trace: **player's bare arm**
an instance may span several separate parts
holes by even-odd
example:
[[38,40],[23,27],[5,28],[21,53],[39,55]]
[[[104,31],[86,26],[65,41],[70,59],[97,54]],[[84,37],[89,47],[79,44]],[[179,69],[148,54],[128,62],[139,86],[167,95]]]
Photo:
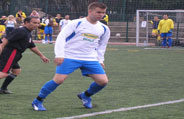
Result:
[[56,58],[54,60],[55,65],[59,65],[62,64],[63,60],[64,62],[64,58],[60,57]]
[[43,62],[48,63],[50,60],[41,53],[37,47],[33,47],[35,48],[30,48],[30,50],[39,56],[41,57],[39,58],[41,58]]
[[4,48],[8,43],[8,41],[5,37],[4,39],[3,37],[2,42],[0,45],[0,55],[1,53]]

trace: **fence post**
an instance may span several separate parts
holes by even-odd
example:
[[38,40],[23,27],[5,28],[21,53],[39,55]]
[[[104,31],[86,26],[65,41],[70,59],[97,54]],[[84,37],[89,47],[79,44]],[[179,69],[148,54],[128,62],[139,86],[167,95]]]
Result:
[[122,4],[123,10],[122,8],[123,12],[122,14],[123,18],[123,21],[125,21],[125,16],[126,4],[126,0],[123,0],[123,6]]
[[126,42],[128,42],[128,29],[129,21],[127,19],[126,26]]
[[177,27],[176,36],[176,40],[175,45],[179,45],[180,43],[180,39],[178,39],[179,33],[179,22],[177,22]]
[[46,7],[45,5],[45,12],[47,16],[48,12],[48,0],[46,0],[46,5],[45,3]]

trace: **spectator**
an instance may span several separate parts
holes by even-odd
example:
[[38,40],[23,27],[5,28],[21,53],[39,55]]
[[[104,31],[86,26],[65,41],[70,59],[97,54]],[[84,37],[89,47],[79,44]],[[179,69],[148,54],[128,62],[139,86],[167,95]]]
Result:
[[22,23],[26,17],[26,14],[21,10],[19,10],[16,14],[16,19],[18,23]]
[[159,43],[160,41],[160,34],[158,32],[158,25],[160,21],[161,20],[157,17],[159,16],[154,16],[154,19],[149,22],[152,24],[152,36],[155,37],[156,37],[156,44],[161,44]]
[[6,35],[9,35],[15,28],[16,23],[17,24],[15,19],[13,15],[9,15],[8,18],[5,23],[6,25]]
[[2,36],[5,35],[6,25],[5,26],[6,16],[2,16],[0,20],[0,38],[4,37]]
[[46,25],[44,30],[45,36],[45,42],[42,43],[48,43],[47,38],[48,40],[48,36],[49,36],[49,40],[50,40],[49,44],[52,44],[52,38],[53,28],[52,28],[54,24],[53,25],[53,20],[52,16],[48,16],[48,17],[45,22]]
[[63,18],[62,19],[61,14],[57,14],[55,18],[57,24],[59,25],[60,22]]
[[40,18],[40,17],[39,13],[35,10],[33,10],[30,15],[31,16],[37,17]]
[[70,16],[69,15],[65,15],[65,19],[61,20],[59,24],[60,24],[59,30],[61,31],[71,20],[70,21]]
[[109,18],[107,14],[103,15],[105,16],[99,21],[106,25],[108,25]]
[[38,40],[42,40],[42,43],[44,43],[45,36],[44,31],[46,24],[44,23],[40,23],[40,25],[38,27]]

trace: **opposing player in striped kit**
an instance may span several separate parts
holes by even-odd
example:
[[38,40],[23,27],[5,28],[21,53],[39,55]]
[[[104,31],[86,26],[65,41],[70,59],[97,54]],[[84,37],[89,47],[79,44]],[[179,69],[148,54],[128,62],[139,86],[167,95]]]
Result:
[[33,42],[33,40],[31,38],[31,31],[37,28],[40,22],[39,18],[35,17],[28,17],[24,19],[24,27],[15,29],[14,31],[9,34],[9,35],[2,39],[2,43],[0,45],[0,79],[2,78],[6,78],[0,90],[0,94],[9,94],[12,92],[8,91],[7,87],[13,80],[16,76],[20,74],[21,70],[19,65],[18,63],[20,60],[22,56],[22,53],[28,48],[33,52],[39,56],[43,62],[49,62],[49,59],[43,55],[35,45]]

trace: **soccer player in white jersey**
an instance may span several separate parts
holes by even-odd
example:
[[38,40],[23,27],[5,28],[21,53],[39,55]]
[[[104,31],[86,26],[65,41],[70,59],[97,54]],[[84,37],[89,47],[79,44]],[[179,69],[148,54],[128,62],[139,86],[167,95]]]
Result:
[[55,49],[55,57],[54,61],[56,65],[56,72],[54,77],[41,88],[40,92],[37,97],[33,100],[32,105],[33,109],[39,111],[45,111],[46,109],[42,104],[44,99],[51,93],[61,84],[62,84],[69,74],[73,73],[77,69],[81,70],[83,76],[88,76],[92,78],[95,82],[92,82],[87,90],[77,95],[82,102],[84,107],[89,109],[92,108],[91,96],[95,94],[101,90],[107,85],[108,81],[107,75],[104,70],[105,66],[103,62],[104,60],[104,55],[108,41],[110,37],[110,32],[109,27],[98,21],[104,16],[106,12],[106,8],[107,8],[105,4],[100,2],[92,2],[88,7],[88,16],[84,18],[71,21],[59,34],[56,40]]
[[65,19],[61,20],[59,24],[60,28],[59,26],[59,31],[61,31],[71,20],[70,21],[70,16],[69,15],[65,15]]

